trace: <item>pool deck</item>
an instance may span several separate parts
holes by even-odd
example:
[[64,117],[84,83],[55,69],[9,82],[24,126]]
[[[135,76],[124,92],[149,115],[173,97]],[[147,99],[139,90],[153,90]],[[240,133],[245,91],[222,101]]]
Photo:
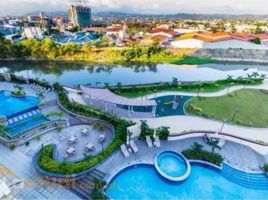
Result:
[[[128,166],[135,164],[142,163],[153,164],[154,159],[156,155],[163,151],[171,151],[180,152],[185,149],[190,148],[194,141],[203,145],[205,149],[210,150],[211,148],[205,144],[203,138],[198,137],[196,138],[191,138],[175,141],[161,141],[161,148],[148,148],[145,141],[136,141],[139,151],[135,154],[131,154],[131,156],[127,158],[124,157],[121,151],[118,151],[97,168],[99,170],[103,172],[107,175],[105,179],[109,181],[112,177],[121,170]],[[224,158],[224,162],[225,162],[236,168],[246,171],[255,172],[261,172],[260,167],[264,165],[264,160],[262,156],[257,153],[253,150],[246,146],[231,142],[227,141],[222,148],[220,152]]]

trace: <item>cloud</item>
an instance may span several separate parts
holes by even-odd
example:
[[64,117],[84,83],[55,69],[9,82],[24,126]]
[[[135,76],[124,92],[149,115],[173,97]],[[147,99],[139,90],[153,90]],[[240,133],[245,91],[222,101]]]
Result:
[[[109,10],[124,11],[130,11],[140,13],[156,13],[160,14],[175,13],[206,13],[213,14],[211,13],[243,14],[247,13],[258,14],[268,14],[266,6],[267,0],[198,0],[131,0],[89,0],[90,4],[94,11],[105,11]],[[72,0],[7,0],[9,1],[0,0],[0,15],[21,15],[28,12],[40,10],[45,11],[63,11],[67,10],[68,5],[74,1]]]

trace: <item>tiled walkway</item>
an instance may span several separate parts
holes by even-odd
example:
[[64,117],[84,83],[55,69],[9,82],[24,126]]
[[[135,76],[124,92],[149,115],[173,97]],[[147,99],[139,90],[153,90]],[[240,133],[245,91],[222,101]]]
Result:
[[24,189],[18,192],[15,197],[17,199],[45,199],[73,199],[71,200],[80,199],[76,195],[57,184],[50,187],[45,187],[45,181],[39,177],[34,168],[32,164],[32,159],[31,155],[29,157],[18,150],[12,151],[6,147],[0,144],[0,165],[1,165],[8,169],[15,175],[20,179],[22,179],[24,184]]

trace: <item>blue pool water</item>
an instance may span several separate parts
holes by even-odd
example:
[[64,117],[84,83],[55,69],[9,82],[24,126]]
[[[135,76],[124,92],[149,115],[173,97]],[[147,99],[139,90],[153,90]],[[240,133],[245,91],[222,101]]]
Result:
[[229,180],[220,174],[221,172],[196,164],[192,165],[191,175],[183,182],[176,183],[168,181],[160,177],[152,165],[145,165],[137,165],[133,167],[127,168],[119,173],[112,181],[106,192],[109,197],[113,199],[173,199],[188,199],[207,200],[230,199],[235,200],[254,199],[263,200],[268,199],[268,186],[266,190],[257,190],[242,186]]
[[6,91],[0,91],[0,116],[9,116],[24,110],[37,106],[39,102],[39,99],[36,97],[29,96],[21,97],[14,97],[10,95],[10,92]]
[[43,114],[39,114],[34,116],[18,121],[20,122],[13,123],[12,125],[8,125],[5,130],[5,134],[6,134],[11,137],[14,137],[27,130],[33,127],[35,127],[44,123],[48,122],[49,120],[42,115]]
[[186,173],[187,167],[185,162],[183,158],[177,154],[176,154],[172,152],[164,152],[160,154],[159,154],[157,158],[157,163],[156,163],[161,171],[165,174],[171,177],[178,177],[182,176]]

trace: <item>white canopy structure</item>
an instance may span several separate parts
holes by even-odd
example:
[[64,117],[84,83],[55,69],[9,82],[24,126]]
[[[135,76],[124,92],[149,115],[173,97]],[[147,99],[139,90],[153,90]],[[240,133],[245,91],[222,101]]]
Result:
[[81,86],[81,90],[86,94],[90,96],[90,98],[98,99],[99,100],[118,105],[133,106],[146,106],[144,107],[151,106],[156,106],[157,104],[155,100],[145,100],[131,99],[116,95],[107,89],[103,88],[93,88],[85,87]]
[[94,100],[98,102],[103,102],[105,105],[105,109],[107,113],[109,105],[111,105],[114,107],[118,106],[118,107],[122,106],[126,106],[127,107],[129,112],[129,117],[134,111],[134,107],[142,107],[146,108],[147,107],[151,108],[153,115],[155,116],[156,109],[157,103],[155,100],[137,99],[131,99],[120,96],[113,93],[109,90],[105,88],[101,88],[87,87],[81,86],[81,89],[85,97],[89,99],[90,100]]

